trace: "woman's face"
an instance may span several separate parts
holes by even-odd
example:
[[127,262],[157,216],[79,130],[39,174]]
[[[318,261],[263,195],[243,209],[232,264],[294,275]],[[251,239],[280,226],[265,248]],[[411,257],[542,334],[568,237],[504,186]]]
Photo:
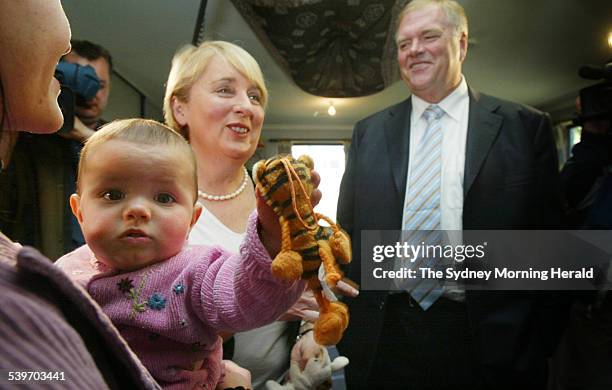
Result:
[[261,92],[254,82],[248,79],[222,57],[216,56],[210,62],[201,77],[191,88],[188,102],[173,102],[175,118],[181,126],[187,125],[189,130],[189,139],[196,156],[205,155],[216,155],[220,153],[228,158],[246,161],[254,154],[260,137],[264,116],[264,110],[261,104]]
[[8,113],[7,118],[3,118],[4,124],[12,129],[40,133],[50,133],[58,130],[64,121],[57,100],[60,90],[59,82],[53,77],[56,66],[61,56],[70,49],[70,26],[59,0],[0,0],[0,75],[4,90],[4,94],[2,104],[6,105]]

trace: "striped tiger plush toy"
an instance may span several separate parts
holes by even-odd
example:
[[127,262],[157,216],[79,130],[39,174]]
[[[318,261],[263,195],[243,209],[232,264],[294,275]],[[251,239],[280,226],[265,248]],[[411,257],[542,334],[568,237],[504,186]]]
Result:
[[[272,263],[272,272],[274,276],[291,281],[301,278],[307,280],[310,288],[314,291],[319,307],[320,315],[314,326],[314,337],[318,344],[325,345],[333,345],[338,343],[348,325],[348,308],[342,303],[329,300],[329,295],[334,299],[332,294],[324,294],[319,278],[319,267],[323,262],[324,281],[330,288],[334,288],[343,275],[336,262],[347,264],[351,261],[351,248],[349,236],[326,216],[314,212],[309,198],[314,188],[311,178],[312,160],[309,156],[302,156],[296,160],[290,156],[278,156],[257,162],[253,168],[253,178],[261,195],[278,216],[281,228],[281,250]],[[318,225],[318,219],[324,220],[331,226],[327,227]]]

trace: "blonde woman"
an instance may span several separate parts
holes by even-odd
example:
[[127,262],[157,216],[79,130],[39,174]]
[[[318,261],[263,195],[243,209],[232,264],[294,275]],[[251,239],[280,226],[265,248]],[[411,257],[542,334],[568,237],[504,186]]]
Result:
[[[248,216],[256,205],[255,191],[244,164],[254,155],[261,134],[268,94],[260,67],[252,56],[242,48],[231,43],[219,41],[208,41],[198,47],[188,46],[180,50],[174,57],[164,99],[164,116],[167,124],[184,135],[191,145],[196,157],[198,172],[199,200],[203,207],[202,216],[193,228],[189,238],[189,244],[220,245],[228,250],[237,252],[245,232]],[[254,388],[262,387],[266,379],[278,379],[288,367],[291,348],[290,340],[294,335],[286,321],[278,321],[263,327],[234,335],[235,341],[233,360],[241,366],[251,371]],[[299,348],[304,355],[318,347],[310,336],[303,339]]]

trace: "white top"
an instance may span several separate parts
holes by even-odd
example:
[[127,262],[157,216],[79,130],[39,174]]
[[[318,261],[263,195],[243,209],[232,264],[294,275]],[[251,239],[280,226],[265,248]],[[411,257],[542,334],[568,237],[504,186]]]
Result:
[[[443,133],[441,156],[441,198],[440,202],[441,220],[441,230],[462,230],[463,199],[463,188],[466,144],[469,112],[469,96],[465,79],[463,75],[459,86],[449,95],[441,101],[437,105],[444,110],[444,114],[440,120]],[[410,96],[412,100],[412,108],[410,130],[410,142],[409,161],[414,161],[417,147],[428,125],[422,114],[431,103],[425,101],[414,95]],[[409,162],[406,183],[406,196],[409,188],[411,169],[411,165]]]
[[[277,321],[265,326],[248,331],[234,334],[234,355],[232,361],[251,372],[253,389],[265,389],[265,381],[269,379],[279,380],[288,368],[291,348],[288,341],[289,333],[287,322]],[[229,251],[238,253],[240,245],[246,233],[238,233],[231,230],[202,205],[202,214],[192,229],[188,240],[189,244],[206,245],[212,246],[217,245]]]
[[238,233],[231,230],[225,225],[212,213],[202,205],[202,212],[200,217],[191,230],[188,240],[189,244],[204,245],[213,246],[218,245],[229,251],[238,253],[240,245],[246,233]]

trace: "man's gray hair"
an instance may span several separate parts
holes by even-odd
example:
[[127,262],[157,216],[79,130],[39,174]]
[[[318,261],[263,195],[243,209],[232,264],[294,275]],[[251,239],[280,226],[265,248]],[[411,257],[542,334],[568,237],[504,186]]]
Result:
[[398,16],[396,26],[396,32],[404,16],[410,12],[431,5],[439,6],[444,12],[448,23],[455,31],[458,34],[465,32],[466,36],[468,35],[468,21],[463,7],[455,0],[411,0],[402,10]]

